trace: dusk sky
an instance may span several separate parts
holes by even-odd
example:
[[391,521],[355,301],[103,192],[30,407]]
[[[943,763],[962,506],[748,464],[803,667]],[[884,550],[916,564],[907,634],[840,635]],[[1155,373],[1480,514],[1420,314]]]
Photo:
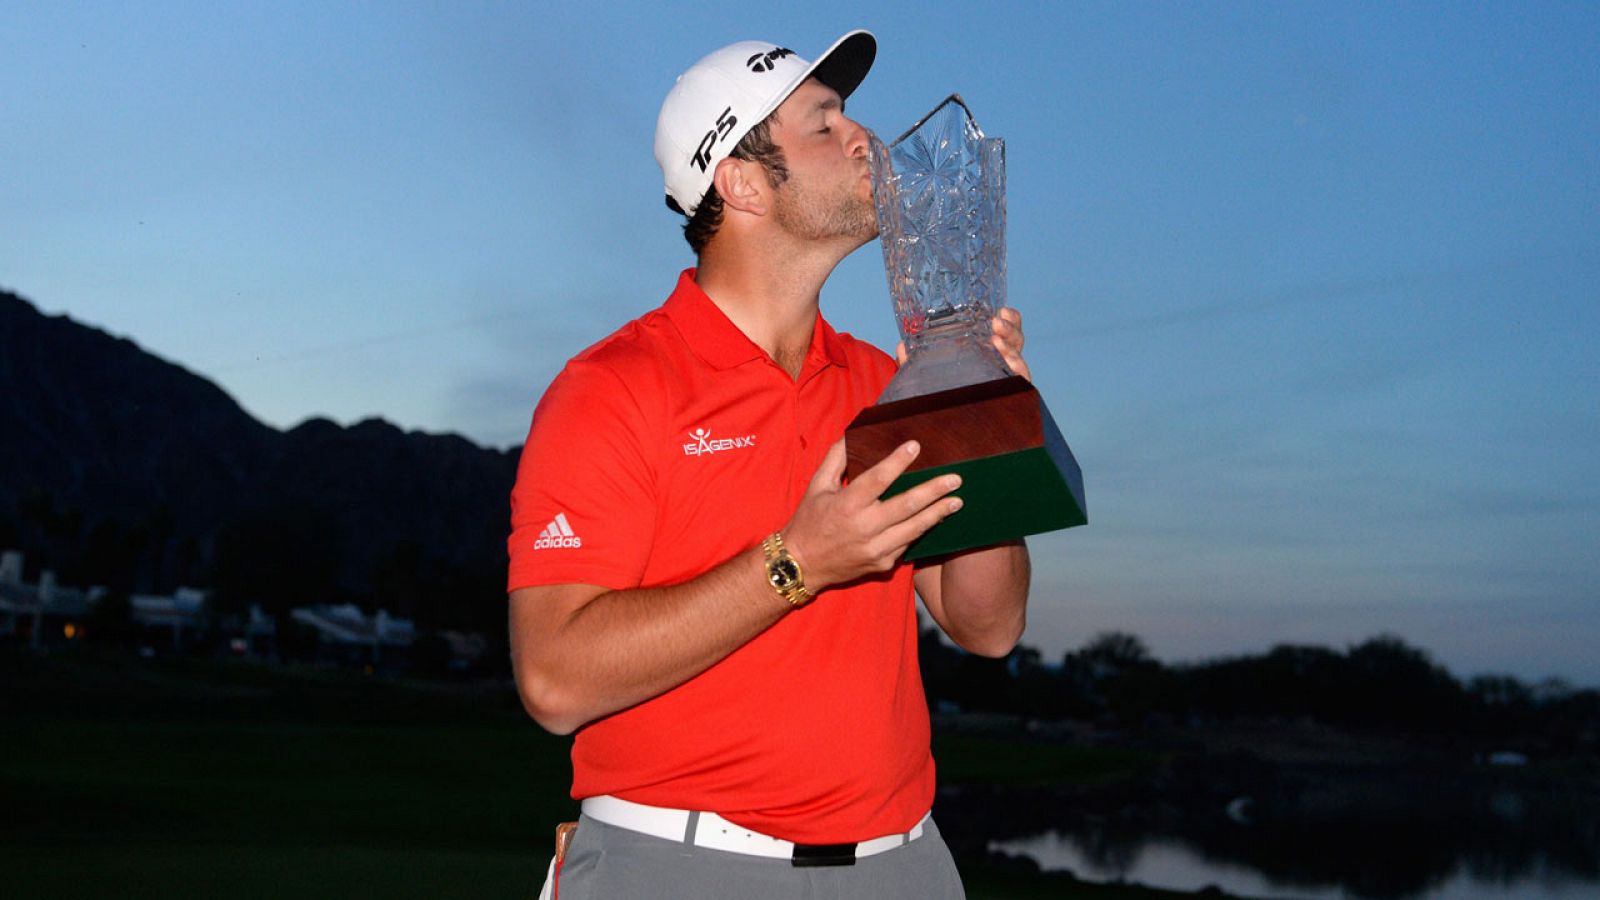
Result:
[[[0,7],[0,285],[215,380],[257,418],[281,428],[320,414],[346,424],[373,416],[498,447],[520,444],[538,396],[568,357],[664,299],[689,256],[650,152],[656,112],[675,76],[707,51],[739,39],[773,40],[809,59],[852,26],[877,33],[879,60],[848,106],[853,118],[891,138],[952,91],[961,93],[985,130],[1008,141],[1010,299],[1025,317],[1033,375],[1084,469],[1091,525],[1034,539],[1035,585],[1026,640],[1052,659],[1109,628],[1135,632],[1167,663],[1263,651],[1282,641],[1343,647],[1384,631],[1402,636],[1462,677],[1492,671],[1600,686],[1600,3],[837,3],[292,3],[7,3]],[[875,243],[848,259],[823,291],[822,310],[836,326],[890,349],[896,336]]]

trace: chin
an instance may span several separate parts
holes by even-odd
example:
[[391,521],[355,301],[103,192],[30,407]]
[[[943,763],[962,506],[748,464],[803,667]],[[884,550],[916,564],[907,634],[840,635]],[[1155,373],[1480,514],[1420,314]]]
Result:
[[863,232],[856,235],[854,242],[851,248],[852,252],[857,249],[875,240],[879,237],[878,229],[875,227],[868,232]]

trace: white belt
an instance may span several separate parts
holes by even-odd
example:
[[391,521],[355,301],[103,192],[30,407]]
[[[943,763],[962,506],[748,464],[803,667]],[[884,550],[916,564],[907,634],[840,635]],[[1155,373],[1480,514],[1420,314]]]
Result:
[[851,844],[825,845],[800,845],[743,828],[714,813],[662,808],[635,803],[607,795],[581,800],[582,813],[600,822],[668,840],[710,849],[771,858],[792,860],[796,866],[841,865],[897,848],[921,837],[931,814],[924,816],[911,830]]

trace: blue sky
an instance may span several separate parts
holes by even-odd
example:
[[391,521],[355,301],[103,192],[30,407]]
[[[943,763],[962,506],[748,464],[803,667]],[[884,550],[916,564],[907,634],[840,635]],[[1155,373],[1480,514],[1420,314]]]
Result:
[[[773,39],[809,58],[851,26],[878,33],[879,62],[849,107],[862,123],[892,137],[951,91],[960,91],[987,131],[1008,140],[1010,298],[1026,317],[1034,375],[1085,470],[1091,526],[1035,539],[1036,584],[1027,641],[1054,656],[1109,628],[1135,631],[1167,662],[1259,651],[1284,640],[1341,647],[1380,632],[1398,633],[1462,675],[1493,671],[1600,685],[1600,364],[1600,7],[1592,3],[1463,4],[805,3],[780,11],[714,2],[604,6],[531,3],[18,4],[0,9],[9,58],[0,76],[0,285],[215,379],[257,417],[282,428],[318,414],[346,423],[379,415],[411,430],[454,431],[495,447],[520,443],[537,396],[569,355],[662,300],[688,258],[650,152],[655,113],[674,76],[705,52],[735,39]],[[896,338],[875,244],[842,264],[822,296],[835,325],[887,347]]]

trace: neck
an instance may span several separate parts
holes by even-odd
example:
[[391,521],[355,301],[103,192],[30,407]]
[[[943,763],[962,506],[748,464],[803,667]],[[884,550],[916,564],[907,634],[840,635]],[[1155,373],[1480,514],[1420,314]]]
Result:
[[719,235],[700,254],[696,280],[700,287],[736,326],[793,377],[797,378],[815,327],[821,287],[841,257],[820,254],[814,245],[808,248],[796,246],[754,248],[732,241],[722,242]]

